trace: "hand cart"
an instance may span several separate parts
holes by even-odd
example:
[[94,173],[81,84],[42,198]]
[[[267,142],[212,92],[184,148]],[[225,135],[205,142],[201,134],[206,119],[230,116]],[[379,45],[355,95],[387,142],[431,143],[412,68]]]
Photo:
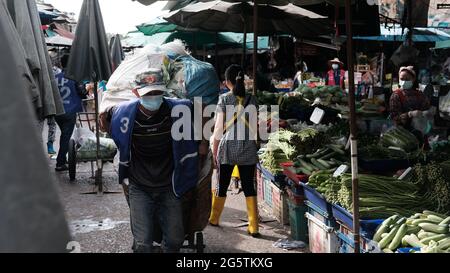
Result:
[[[198,253],[204,253],[205,244],[204,241],[203,231],[208,224],[212,205],[212,188],[211,183],[213,171],[212,154],[210,153],[203,164],[199,176],[199,181],[196,188],[193,189],[182,197],[183,217],[183,224],[185,232],[185,243],[181,249],[188,249],[193,250]],[[154,231],[154,242],[161,244],[162,240],[162,232],[159,226],[157,217],[155,218]]]
[[[91,162],[91,169],[92,177],[95,177],[94,168],[94,162],[97,162],[96,147],[95,120],[96,113],[88,112],[83,104],[84,112],[77,113],[78,122],[71,139],[69,143],[68,160],[70,181],[74,181],[76,178],[77,163],[84,162]],[[108,138],[103,137],[99,139],[101,147],[105,142],[110,149],[101,148],[99,155],[99,159],[102,165],[107,162],[113,162],[114,158],[117,153],[117,149],[112,140]],[[93,99],[86,99],[85,102],[93,101]],[[88,145],[93,143],[94,141],[95,145]],[[84,143],[85,147],[82,147]]]

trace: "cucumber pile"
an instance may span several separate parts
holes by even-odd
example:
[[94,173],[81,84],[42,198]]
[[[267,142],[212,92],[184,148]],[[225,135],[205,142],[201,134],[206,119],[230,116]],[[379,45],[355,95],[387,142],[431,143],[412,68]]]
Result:
[[314,172],[328,170],[334,171],[338,167],[343,164],[346,164],[346,153],[344,149],[344,146],[340,145],[329,144],[322,148],[318,149],[315,153],[311,154],[303,155],[298,156],[294,163],[294,167],[296,168],[296,173],[301,174],[312,175]]
[[394,215],[385,220],[378,228],[374,236],[373,240],[378,243],[378,247],[387,253],[391,253],[402,247],[408,247],[421,248],[421,252],[425,252],[450,253],[450,217],[430,211],[425,210],[421,213],[417,213],[408,218],[402,217],[398,215]]

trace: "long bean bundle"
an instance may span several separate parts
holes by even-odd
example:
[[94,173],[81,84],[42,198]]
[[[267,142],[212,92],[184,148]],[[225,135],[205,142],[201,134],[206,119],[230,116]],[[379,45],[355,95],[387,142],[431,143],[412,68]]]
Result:
[[419,187],[422,193],[424,193],[427,197],[427,198],[433,202],[433,206],[436,211],[440,213],[450,213],[450,163],[449,161],[440,163],[433,162],[429,164],[424,166],[416,165],[413,170],[413,175],[411,181]]
[[[369,175],[359,175],[359,182],[360,212],[362,218],[380,218],[387,217],[393,214],[408,215],[415,211],[433,208],[432,202],[425,196],[419,192],[420,187],[410,182],[404,181],[400,181],[394,178],[381,176]],[[351,175],[345,174],[337,178],[333,178],[331,174],[327,173],[319,172],[310,177],[310,186],[315,188],[324,195],[329,202],[340,205],[351,212],[352,209],[352,180]]]

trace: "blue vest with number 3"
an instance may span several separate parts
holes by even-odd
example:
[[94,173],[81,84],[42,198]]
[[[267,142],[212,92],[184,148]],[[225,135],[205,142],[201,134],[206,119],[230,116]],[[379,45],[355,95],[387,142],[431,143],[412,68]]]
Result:
[[[191,129],[191,139],[187,140],[183,139],[179,140],[173,140],[173,148],[174,170],[172,177],[172,182],[173,190],[176,196],[180,197],[185,193],[194,188],[198,182],[198,142],[194,140],[194,131]],[[111,135],[117,146],[120,152],[119,177],[119,182],[123,184],[123,180],[128,178],[129,165],[131,156],[131,149],[132,135],[135,119],[139,104],[139,100],[134,100],[118,105],[114,110],[111,122]],[[192,110],[192,103],[188,100],[181,100],[165,98],[171,109],[179,105],[183,105]],[[187,117],[173,117],[173,124],[178,120]],[[190,116],[188,121],[191,122]]]

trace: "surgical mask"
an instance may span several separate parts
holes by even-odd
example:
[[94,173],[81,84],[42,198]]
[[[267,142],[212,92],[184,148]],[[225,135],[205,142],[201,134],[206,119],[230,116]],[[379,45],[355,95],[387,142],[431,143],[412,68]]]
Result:
[[140,98],[140,102],[142,106],[146,109],[150,111],[155,111],[159,110],[163,102],[163,95],[158,95],[156,96],[144,96]]
[[332,64],[332,68],[335,70],[339,69],[339,65],[337,64]]
[[404,90],[408,90],[413,88],[413,81],[404,81],[400,80],[400,82],[399,82],[402,89]]

